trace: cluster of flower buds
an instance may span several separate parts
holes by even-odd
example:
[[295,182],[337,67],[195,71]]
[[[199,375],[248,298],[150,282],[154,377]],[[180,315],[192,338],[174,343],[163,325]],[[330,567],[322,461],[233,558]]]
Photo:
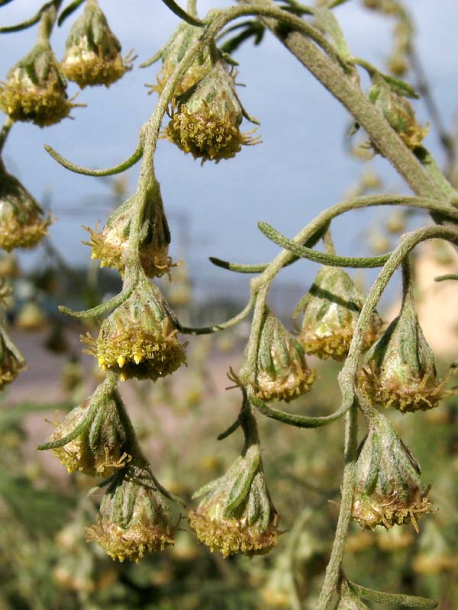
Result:
[[145,554],[162,550],[173,543],[174,530],[166,501],[167,496],[154,477],[139,447],[134,430],[116,386],[116,376],[110,374],[87,401],[70,412],[52,435],[49,443],[42,445],[40,449],[51,449],[69,472],[78,471],[90,476],[110,477],[99,486],[108,486],[100,507],[100,517],[96,525],[88,529],[88,539],[98,542],[113,559],[139,561]]
[[431,503],[428,499],[429,486],[423,486],[420,479],[421,467],[384,416],[371,408],[369,420],[369,431],[360,448],[356,466],[356,476],[352,512],[352,518],[363,527],[373,529],[378,525],[382,525],[388,529],[396,524],[400,525],[411,523],[418,532],[417,520],[425,513],[431,512]]
[[218,59],[207,74],[194,86],[176,99],[172,105],[171,120],[165,129],[164,136],[177,145],[181,150],[205,161],[210,160],[218,161],[234,157],[241,149],[242,145],[252,145],[258,143],[260,139],[251,137],[252,132],[242,133],[239,128],[244,116],[244,111],[235,90],[235,77],[228,69],[224,60]]
[[[308,354],[312,354],[324,359],[331,357],[339,361],[346,357],[365,298],[357,289],[349,275],[340,268],[324,266],[319,271],[309,292],[296,309],[296,318],[303,309],[304,314],[298,340]],[[369,348],[378,336],[382,322],[378,314],[374,312],[364,338],[363,350]]]
[[159,289],[144,276],[137,283],[128,298],[120,305],[103,321],[97,340],[88,334],[82,341],[89,346],[89,350],[97,359],[102,369],[115,372],[124,380],[134,378],[156,380],[173,372],[186,360],[185,345],[181,344],[177,337],[177,325],[167,304]]
[[[143,216],[139,249],[140,262],[145,273],[148,277],[159,277],[169,272],[172,262],[168,254],[170,239],[170,232],[160,193],[156,190],[153,198],[147,202]],[[101,267],[107,266],[117,269],[123,274],[126,262],[125,258],[129,247],[130,230],[138,199],[134,196],[127,201],[112,214],[101,231],[87,229],[90,234],[91,240],[84,243],[92,248],[92,258],[97,258],[101,260]]]
[[365,355],[364,363],[359,375],[359,386],[366,398],[374,405],[378,404],[388,407],[392,406],[402,412],[432,409],[437,406],[439,402],[447,393],[444,389],[445,382],[437,377],[434,354],[425,339],[418,321],[412,294],[410,289],[404,296],[400,314],[388,327],[380,338]]
[[[191,25],[183,21],[178,27],[160,54],[162,62],[162,66],[157,76],[157,84],[151,87],[151,92],[155,91],[160,95],[175,70],[180,64],[188,51],[194,43],[198,41],[202,33],[200,28]],[[174,96],[178,98],[195,85],[205,76],[209,73],[212,67],[212,62],[209,48],[205,47],[185,73],[180,81],[174,89]]]
[[244,386],[253,389],[255,396],[266,402],[274,400],[282,400],[288,402],[309,391],[317,374],[309,368],[305,356],[305,350],[289,331],[282,324],[271,310],[266,307],[263,314],[262,327],[256,357],[255,370],[253,370],[246,351],[244,364],[240,373],[240,378]]
[[121,58],[121,45],[111,30],[103,13],[95,0],[87,0],[83,15],[75,22],[67,39],[65,54],[61,64],[56,58],[50,43],[50,34],[56,18],[56,8],[51,4],[42,12],[37,42],[30,52],[9,70],[6,81],[0,87],[0,108],[14,121],[25,121],[32,122],[41,127],[55,124],[66,118],[77,104],[73,104],[66,94],[67,79],[74,81],[82,88],[88,85],[103,85],[108,86],[122,77],[126,71],[131,69],[130,60]]
[[123,59],[121,55],[121,44],[108,25],[107,19],[95,0],[87,0],[84,11],[81,17],[75,21],[66,42],[66,49],[61,65],[61,71],[68,80],[76,82],[81,89],[87,86],[104,85],[108,87],[121,78],[131,67],[129,59]]
[[52,221],[50,215],[45,215],[37,202],[15,177],[7,173],[0,159],[0,247],[8,252],[15,248],[31,248],[38,244],[46,233],[48,227]]
[[403,141],[410,149],[414,149],[420,146],[423,139],[428,134],[428,125],[424,128],[417,123],[414,111],[406,97],[416,97],[416,94],[412,91],[410,87],[406,86],[400,81],[384,78],[380,73],[372,75],[369,96],[370,101],[378,108],[390,125],[397,133]]
[[239,418],[245,435],[245,445],[241,455],[223,476],[211,482],[195,493],[194,497],[203,497],[196,510],[189,513],[189,522],[199,540],[208,546],[211,551],[218,551],[225,557],[238,553],[249,556],[268,553],[276,544],[278,535],[277,525],[279,517],[273,505],[266,485],[263,468],[259,440],[257,436],[256,423],[251,412],[251,405],[246,404]]

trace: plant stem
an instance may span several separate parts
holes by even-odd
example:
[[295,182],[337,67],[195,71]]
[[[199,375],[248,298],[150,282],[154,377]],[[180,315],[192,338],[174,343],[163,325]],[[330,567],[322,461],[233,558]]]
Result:
[[346,446],[344,475],[342,487],[342,499],[333,548],[326,572],[325,579],[316,610],[329,610],[332,597],[337,588],[351,513],[351,498],[353,493],[354,471],[354,464],[356,457],[356,448],[353,437],[356,429],[356,424],[352,418],[356,418],[356,408],[355,379],[364,338],[372,314],[391,277],[403,261],[418,244],[429,239],[438,238],[444,239],[458,245],[458,230],[439,226],[434,226],[406,234],[392,254],[376,280],[369,294],[361,311],[345,364],[339,376],[339,382],[344,400],[352,401],[352,407],[347,415]]
[[[327,56],[308,38],[300,32],[292,32],[282,35],[276,30],[277,22],[271,19],[262,19],[267,26],[293,54],[347,109],[360,126],[366,131],[376,148],[393,166],[417,195],[432,198],[442,202],[447,206],[447,197],[442,191],[426,173],[410,150],[405,145],[383,116],[368,99],[357,84],[344,72],[342,68]],[[254,4],[254,0],[237,0],[246,5]],[[272,0],[263,0],[267,6],[273,6]]]

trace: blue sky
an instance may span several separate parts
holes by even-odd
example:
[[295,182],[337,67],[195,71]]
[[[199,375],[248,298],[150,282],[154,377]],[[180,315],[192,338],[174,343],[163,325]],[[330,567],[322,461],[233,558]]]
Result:
[[[245,148],[235,159],[202,166],[164,140],[158,147],[156,166],[165,205],[169,211],[173,242],[171,252],[175,258],[189,258],[205,272],[224,281],[226,272],[214,270],[206,260],[210,255],[239,262],[265,262],[274,257],[278,249],[257,231],[256,222],[262,219],[291,237],[321,210],[339,201],[357,179],[364,166],[345,155],[344,144],[348,115],[270,34],[260,47],[245,46],[235,57],[240,63],[238,81],[245,84],[238,92],[247,110],[261,121],[262,145]],[[76,163],[93,167],[106,167],[119,163],[135,149],[139,128],[152,112],[156,97],[148,95],[144,84],[155,82],[156,65],[144,70],[135,68],[111,88],[84,89],[77,99],[88,108],[73,110],[74,119],[43,130],[28,124],[19,124],[12,130],[4,151],[7,166],[39,200],[49,196],[58,219],[50,233],[69,261],[82,262],[89,257],[89,249],[80,244],[87,237],[80,225],[94,226],[99,219],[103,224],[108,212],[108,187],[101,179],[74,175],[57,165],[42,149],[47,143]],[[421,60],[434,90],[446,125],[450,125],[456,106],[458,41],[456,35],[458,4],[453,0],[412,0],[405,3],[414,15]],[[125,0],[99,1],[126,54],[132,48],[138,56],[136,66],[159,50],[179,21],[159,0],[131,0],[127,16]],[[390,48],[391,22],[362,10],[360,0],[353,0],[336,10],[353,53],[366,58],[382,68]],[[364,252],[364,233],[369,223],[373,227],[384,218],[381,210],[371,214],[363,212],[342,223],[335,238],[341,254]],[[29,50],[36,33],[34,28],[25,32],[0,36],[0,79],[5,78],[8,68]],[[34,0],[16,0],[0,10],[0,25],[9,25],[30,16],[42,3]],[[383,160],[377,159],[371,165],[383,174],[387,188],[398,191],[403,189],[402,182]],[[72,18],[56,31],[52,40],[57,57],[61,56]],[[285,273],[289,279],[310,281],[314,268],[298,265]],[[138,170],[137,166],[128,172],[130,189],[134,190]],[[200,0],[201,16],[216,3]],[[425,142],[433,151],[438,149],[433,132]],[[189,229],[190,248],[183,236],[183,228]],[[425,116],[421,104],[417,103],[419,117]],[[78,88],[70,85],[70,95]]]

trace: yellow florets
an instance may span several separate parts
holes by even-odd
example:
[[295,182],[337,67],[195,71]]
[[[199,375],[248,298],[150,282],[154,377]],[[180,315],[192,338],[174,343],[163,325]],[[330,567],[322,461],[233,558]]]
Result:
[[278,516],[266,529],[260,529],[258,524],[250,526],[241,520],[221,518],[215,521],[203,513],[191,511],[188,518],[189,523],[200,541],[209,547],[212,552],[218,551],[225,557],[235,554],[241,554],[251,556],[268,553],[277,543],[278,537],[278,531],[276,527]]
[[259,143],[261,139],[250,136],[254,130],[244,133],[240,132],[239,125],[240,121],[234,121],[232,116],[213,112],[210,104],[202,103],[201,110],[194,112],[190,111],[185,104],[181,105],[179,110],[173,110],[171,121],[165,128],[164,136],[186,153],[191,153],[195,159],[201,157],[202,161],[228,159],[233,158],[241,149],[242,145],[254,145]]
[[121,561],[128,560],[137,562],[149,553],[154,553],[162,551],[169,546],[173,546],[174,542],[173,536],[159,527],[149,523],[138,523],[125,528],[111,521],[106,521],[100,519],[97,524],[86,530],[88,541],[95,541],[114,559]]

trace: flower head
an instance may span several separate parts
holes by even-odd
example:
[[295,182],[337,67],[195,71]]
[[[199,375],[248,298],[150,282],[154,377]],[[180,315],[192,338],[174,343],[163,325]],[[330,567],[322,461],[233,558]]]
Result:
[[431,409],[437,405],[446,392],[444,388],[445,381],[437,378],[434,354],[425,339],[419,324],[412,296],[410,292],[404,298],[400,314],[389,326],[381,337],[365,355],[364,364],[359,375],[359,384],[362,391],[372,404],[380,404],[386,407],[392,406],[403,412]]
[[196,158],[201,158],[203,162],[207,160],[217,161],[234,157],[241,149],[242,145],[250,145],[258,143],[259,139],[251,137],[250,133],[241,133],[239,128],[242,121],[244,112],[235,91],[234,77],[228,72],[225,65],[222,61],[217,61],[210,72],[191,89],[175,101],[172,107],[172,113],[171,120],[165,129],[164,136],[186,153],[190,153]]
[[[148,277],[159,277],[167,273],[172,265],[171,259],[168,254],[168,250],[170,242],[170,233],[160,194],[156,190],[156,195],[146,208],[142,224],[142,238],[139,248],[139,254],[142,267]],[[135,213],[136,201],[135,197],[128,200],[110,216],[105,226],[101,231],[87,229],[92,240],[84,243],[92,248],[92,258],[100,258],[102,267],[107,266],[117,269],[123,274],[125,265],[125,255],[129,246],[129,237],[133,214]]]
[[255,429],[248,430],[247,426],[255,426],[254,417],[251,413],[244,416],[249,419],[241,422],[245,435],[245,446],[242,454],[224,475],[200,489],[193,497],[203,497],[196,510],[189,513],[189,523],[196,533],[198,539],[209,547],[211,551],[218,551],[225,557],[238,553],[250,556],[267,553],[276,545],[278,534],[277,526],[279,517],[271,501],[264,477],[260,447]]
[[352,513],[352,518],[362,526],[373,530],[377,525],[382,525],[388,529],[396,524],[400,525],[411,523],[418,532],[417,520],[425,513],[431,512],[431,503],[428,499],[429,487],[421,485],[420,476],[421,470],[419,464],[382,414],[372,410],[369,422],[369,431],[360,449],[356,465],[356,477]]
[[[192,45],[201,35],[201,28],[193,26],[183,21],[178,27],[164,48],[161,53],[162,67],[157,76],[157,84],[151,87],[151,92],[155,91],[160,95],[168,81],[174,71],[184,58],[188,50]],[[212,63],[209,48],[205,47],[185,73],[177,86],[174,90],[174,96],[178,98],[195,85],[205,76],[209,73],[212,67]]]
[[253,373],[250,366],[246,360],[239,375],[246,386],[252,386],[256,396],[264,401],[281,400],[288,402],[308,391],[315,380],[316,373],[308,367],[305,356],[305,350],[292,335],[282,324],[269,308],[265,308],[261,333],[257,351],[256,368],[253,380],[251,377]]
[[0,247],[8,252],[17,247],[30,248],[38,244],[46,233],[48,227],[52,221],[50,215],[45,216],[42,209],[32,196],[15,177],[7,173],[0,160]]
[[12,382],[25,367],[25,361],[21,353],[11,340],[2,324],[0,322],[0,390],[4,389],[4,386]]
[[122,77],[131,67],[129,60],[121,57],[121,46],[118,39],[111,30],[105,17],[96,0],[87,0],[83,14],[74,23],[66,42],[65,54],[61,64],[61,70],[68,79],[75,82],[82,88],[87,86],[102,85],[108,87]]
[[[346,357],[365,298],[357,289],[349,275],[340,268],[323,266],[318,273],[308,294],[298,307],[297,314],[304,308],[304,315],[298,340],[308,354],[312,354],[324,359],[331,357],[339,361]],[[382,322],[378,314],[374,312],[364,338],[364,349],[368,348],[377,338]]]
[[66,81],[59,69],[59,65],[49,43],[49,35],[52,24],[50,24],[50,12],[55,9],[49,6],[47,11],[43,11],[41,19],[38,41],[30,52],[8,71],[7,81],[0,86],[0,107],[13,121],[30,121],[41,127],[52,125],[69,116],[70,111],[75,105],[68,101],[66,93]]
[[175,322],[159,289],[149,282],[146,278],[142,278],[127,299],[110,314],[103,322],[97,340],[89,336],[82,339],[90,348],[89,352],[97,358],[100,366],[105,370],[109,370],[119,373],[122,380],[133,378],[156,380],[175,371],[186,360],[185,347],[177,338],[177,330]]
[[[98,476],[107,477],[126,465],[131,458],[131,449],[130,444],[133,434],[130,423],[120,396],[116,388],[111,388],[108,394],[101,385],[94,393],[92,397],[71,411],[59,425],[50,438],[51,443],[64,439],[70,435],[71,439],[63,445],[52,449],[54,453],[69,472],[79,471],[90,476]],[[73,434],[77,429],[79,433],[72,438]]]
[[417,97],[410,89],[400,81],[391,78],[389,82],[379,74],[372,76],[372,85],[369,94],[369,99],[381,112],[390,125],[398,134],[403,141],[409,148],[414,149],[420,146],[423,139],[428,134],[428,127],[423,128],[416,121],[414,110],[406,97]]
[[165,497],[159,489],[157,482],[148,467],[144,465],[136,465],[132,463],[117,473],[109,485],[101,503],[99,522],[87,530],[87,539],[98,543],[113,559],[138,561],[147,554],[161,551],[174,543],[174,528],[168,508],[165,501]]

